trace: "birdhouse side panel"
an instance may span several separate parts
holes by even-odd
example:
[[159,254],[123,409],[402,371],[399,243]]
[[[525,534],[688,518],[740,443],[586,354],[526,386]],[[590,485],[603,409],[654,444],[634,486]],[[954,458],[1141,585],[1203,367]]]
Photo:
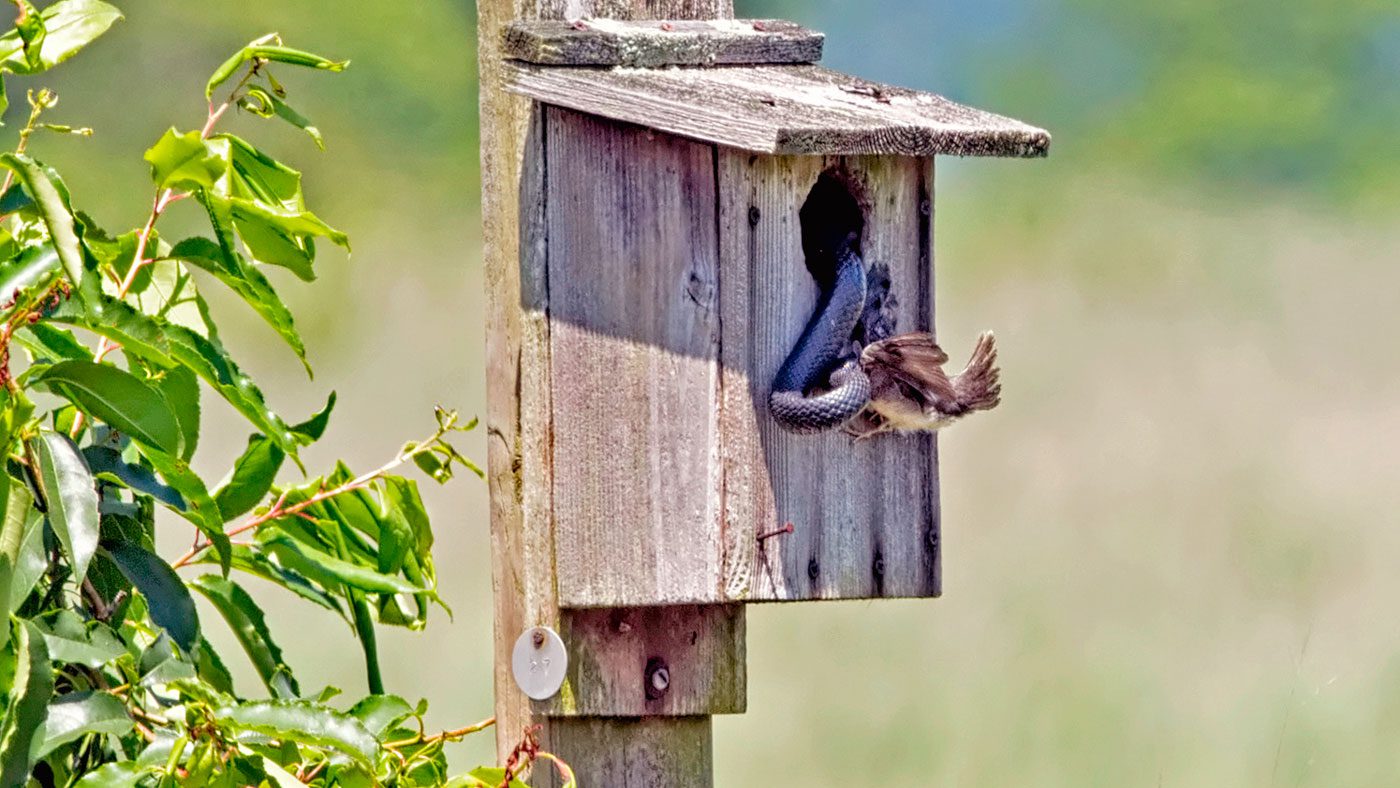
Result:
[[550,108],[547,117],[547,241],[553,434],[555,557],[561,607],[606,607],[717,602],[720,550],[718,393],[719,319],[713,147],[563,109]]
[[[802,332],[817,303],[819,289],[804,260],[800,210],[823,177],[843,186],[858,206],[863,222],[861,246],[870,284],[891,333],[931,330],[933,319],[932,270],[932,159],[904,157],[769,157],[721,147],[719,151],[720,247],[722,322],[722,417],[724,481],[724,584],[727,597],[751,601],[936,596],[939,592],[937,443],[931,434],[883,434],[857,441],[843,433],[793,434],[781,430],[769,415],[767,402],[773,379]],[[827,220],[819,209],[807,221]]]

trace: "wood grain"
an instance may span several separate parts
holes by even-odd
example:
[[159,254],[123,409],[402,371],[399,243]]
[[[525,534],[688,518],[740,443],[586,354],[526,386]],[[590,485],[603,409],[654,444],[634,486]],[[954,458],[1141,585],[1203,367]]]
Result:
[[1035,157],[1046,155],[1051,137],[1044,130],[1001,116],[958,104],[938,95],[869,82],[814,65],[652,69],[556,67],[518,63],[507,67],[507,88],[537,100],[717,144],[765,153],[818,155],[881,154],[916,156],[950,155]]
[[713,149],[687,140],[552,107],[549,113],[550,190],[548,228],[554,439],[555,556],[560,605],[574,607],[643,606],[717,601],[719,584],[718,273]]
[[[541,703],[540,708],[555,716],[676,716],[743,712],[746,704],[745,621],[743,605],[679,605],[666,607],[564,610],[561,634],[570,649],[567,687],[557,698]],[[669,682],[664,691],[647,691],[648,667],[665,667]]]
[[[521,234],[541,241],[539,208],[543,182],[543,134],[529,101],[506,93],[502,42],[506,25],[518,19],[563,18],[565,0],[478,0],[478,16],[482,167],[483,267],[487,299],[487,427],[495,623],[495,683],[498,757],[504,759],[528,725],[540,723],[543,746],[573,761],[588,784],[609,784],[606,772],[648,772],[661,783],[707,785],[711,783],[709,718],[651,718],[641,723],[604,720],[557,728],[550,718],[536,715],[510,675],[510,654],[516,636],[527,627],[539,624],[559,626],[559,613],[554,590],[552,529],[548,499],[552,486],[548,473],[552,467],[546,319],[547,295],[539,249],[522,255]],[[634,0],[586,9],[594,15],[633,18],[732,18],[731,0]],[[620,768],[607,761],[622,758]]]
[[667,66],[702,66],[744,64],[809,64],[821,60],[824,35],[783,20],[661,21],[620,21],[600,19],[574,22],[558,21],[518,22],[507,28],[504,46],[508,57],[534,64],[578,66],[622,66],[651,68]]
[[689,20],[726,19],[734,17],[732,0],[539,0],[534,4],[538,12],[538,19],[602,19],[625,20],[656,19]]
[[[712,784],[713,743],[711,717],[671,718],[569,718],[554,720],[552,724],[555,746],[577,755],[570,761],[582,786],[614,788],[701,788]],[[539,785],[560,785],[551,774],[545,781],[532,781]],[[586,782],[582,775],[597,775]],[[542,763],[536,773],[545,771]]]
[[[932,170],[930,160],[893,157],[820,158],[756,156],[722,148],[719,158],[721,262],[724,507],[724,586],[730,599],[786,601],[822,598],[923,597],[938,595],[938,494],[934,437],[925,435],[885,435],[859,442],[839,433],[794,436],[779,429],[766,412],[772,378],[800,334],[816,302],[817,288],[804,266],[798,210],[823,169],[839,170],[852,185],[867,214],[863,247],[867,263],[889,266],[898,333],[932,328],[931,197]],[[793,522],[795,532],[757,541],[757,535]]]

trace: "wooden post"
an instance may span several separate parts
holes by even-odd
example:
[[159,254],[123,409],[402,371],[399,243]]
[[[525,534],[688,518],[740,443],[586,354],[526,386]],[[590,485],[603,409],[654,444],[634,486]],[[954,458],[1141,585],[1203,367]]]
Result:
[[[552,501],[554,437],[546,367],[550,344],[542,266],[530,264],[538,250],[521,248],[521,237],[541,237],[530,229],[545,221],[539,193],[544,174],[531,168],[541,159],[526,152],[541,144],[542,115],[527,100],[504,92],[504,28],[513,20],[562,19],[567,11],[617,19],[721,19],[733,16],[729,0],[478,0],[485,282],[487,290],[487,422],[495,617],[495,684],[498,754],[504,760],[528,725],[541,724],[540,743],[573,765],[582,784],[616,786],[711,785],[711,708],[689,709],[678,692],[667,716],[631,716],[618,710],[623,698],[599,702],[575,697],[531,703],[516,686],[511,673],[511,647],[521,632],[534,625],[587,632],[598,611],[575,617],[559,610],[556,588]],[[609,692],[615,667],[635,658],[629,638],[579,638],[577,643],[603,643],[593,653],[570,656],[595,667],[588,692]],[[706,637],[730,637],[729,648],[742,648],[742,610],[712,605],[696,609],[694,616],[712,623]],[[734,698],[732,677],[718,669],[695,681],[696,688],[728,687],[727,698]],[[635,610],[617,614],[637,617],[641,626],[677,615]],[[661,634],[643,634],[650,650],[692,646],[706,639],[689,637],[689,644],[653,643]],[[613,622],[613,633],[626,633],[633,625]],[[627,690],[641,687],[641,676],[616,679],[636,683]],[[542,767],[536,784],[551,784]],[[552,713],[589,716],[554,717]]]

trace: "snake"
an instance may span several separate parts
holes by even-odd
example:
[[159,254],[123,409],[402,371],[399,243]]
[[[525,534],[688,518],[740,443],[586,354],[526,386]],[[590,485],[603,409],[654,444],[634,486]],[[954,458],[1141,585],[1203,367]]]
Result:
[[[848,238],[834,250],[835,274],[823,289],[811,318],[775,376],[769,398],[770,413],[780,427],[794,433],[815,433],[840,427],[862,410],[870,400],[871,387],[869,378],[854,360],[838,366],[842,351],[849,343],[866,304],[867,278],[865,265],[855,247],[855,238]],[[830,388],[822,393],[810,394],[812,390],[829,384]]]

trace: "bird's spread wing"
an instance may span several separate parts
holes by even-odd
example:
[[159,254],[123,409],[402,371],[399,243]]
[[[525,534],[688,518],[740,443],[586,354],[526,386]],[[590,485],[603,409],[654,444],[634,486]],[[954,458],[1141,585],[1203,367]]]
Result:
[[915,401],[924,409],[956,401],[956,391],[941,367],[949,358],[929,333],[912,333],[892,337],[866,346],[861,355],[861,365],[872,380],[872,396],[877,396],[882,389],[896,388],[904,396]]

